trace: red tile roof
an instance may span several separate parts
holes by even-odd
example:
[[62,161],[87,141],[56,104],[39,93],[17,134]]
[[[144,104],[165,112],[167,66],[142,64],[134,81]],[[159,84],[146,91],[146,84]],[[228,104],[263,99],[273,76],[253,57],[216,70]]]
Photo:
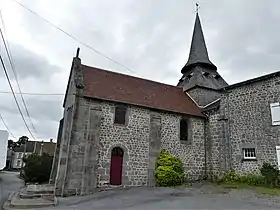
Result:
[[113,72],[88,66],[82,65],[84,72],[84,96],[94,98],[111,101],[113,101],[157,109],[197,116],[203,116],[199,108],[192,100],[192,99],[183,92],[182,88],[152,81],[131,76]]

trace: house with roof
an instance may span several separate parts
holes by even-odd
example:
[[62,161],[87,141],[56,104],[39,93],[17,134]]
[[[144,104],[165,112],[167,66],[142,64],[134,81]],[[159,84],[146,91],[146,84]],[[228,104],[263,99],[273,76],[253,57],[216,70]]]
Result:
[[12,151],[11,160],[11,164],[9,167],[13,169],[19,169],[23,166],[23,162],[22,160],[25,154],[25,156],[26,156],[36,153],[40,155],[44,153],[46,153],[52,156],[54,156],[54,152],[56,147],[56,143],[51,139],[50,142],[38,141],[29,141],[26,143],[26,147],[25,145],[18,146],[20,147],[15,147],[13,153]]
[[174,86],[84,65],[79,56],[79,48],[73,60],[63,105],[64,111],[59,127],[57,143],[50,182],[54,184],[56,195],[92,194],[97,187],[103,187],[108,185],[131,186],[155,186],[154,176],[156,159],[161,150],[165,149],[183,161],[186,175],[188,180],[200,180],[206,178],[213,178],[231,169],[235,170],[239,173],[257,172],[258,168],[266,161],[277,165],[280,158],[278,153],[280,144],[280,72],[277,72],[235,84],[229,85],[220,75],[216,66],[210,61],[198,13],[197,12],[193,33],[189,58],[181,70],[182,76],[179,80],[178,84]]

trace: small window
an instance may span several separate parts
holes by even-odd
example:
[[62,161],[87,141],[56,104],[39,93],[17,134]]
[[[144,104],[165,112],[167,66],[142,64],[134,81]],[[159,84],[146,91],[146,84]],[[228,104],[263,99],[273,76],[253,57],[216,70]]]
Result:
[[19,153],[18,156],[18,158],[22,158],[22,153]]
[[246,159],[256,159],[256,153],[255,148],[244,148],[243,151],[243,158]]
[[22,161],[18,160],[16,165],[19,166],[21,166],[21,162]]
[[120,124],[124,125],[125,123],[126,118],[126,114],[127,108],[124,106],[116,106],[115,109],[115,116],[114,123],[116,124]]
[[270,104],[271,111],[272,125],[280,125],[280,103],[274,103]]
[[188,123],[186,119],[181,119],[180,122],[180,140],[182,140],[186,141],[188,138]]

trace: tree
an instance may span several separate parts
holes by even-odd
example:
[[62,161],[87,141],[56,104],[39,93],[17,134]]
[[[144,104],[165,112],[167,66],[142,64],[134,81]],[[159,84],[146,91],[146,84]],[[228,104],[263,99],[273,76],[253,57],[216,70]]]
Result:
[[18,141],[17,142],[17,143],[19,146],[24,145],[28,142],[29,138],[27,136],[24,136],[20,137]]
[[14,150],[14,148],[18,146],[17,143],[12,140],[8,140],[8,149],[10,149]]
[[22,176],[25,182],[28,183],[45,183],[49,181],[52,165],[53,160],[53,156],[48,155],[50,154],[43,153],[41,156],[35,153],[23,158],[25,165],[23,168],[23,171]]

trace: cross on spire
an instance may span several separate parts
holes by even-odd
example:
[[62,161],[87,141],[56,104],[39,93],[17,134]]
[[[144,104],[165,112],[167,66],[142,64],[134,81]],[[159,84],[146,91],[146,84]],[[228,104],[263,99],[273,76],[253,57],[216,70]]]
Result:
[[197,2],[196,4],[196,8],[195,12],[198,13],[199,8],[199,4]]

